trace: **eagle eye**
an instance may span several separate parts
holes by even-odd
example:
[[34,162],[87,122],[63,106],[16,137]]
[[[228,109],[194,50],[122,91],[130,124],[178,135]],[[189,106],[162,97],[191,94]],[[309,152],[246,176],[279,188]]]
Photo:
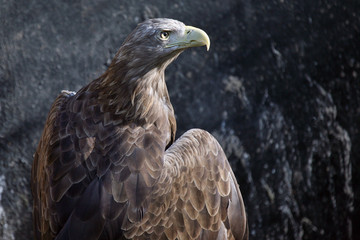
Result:
[[168,31],[161,31],[160,34],[160,39],[163,40],[167,40],[169,38],[170,34],[170,32]]

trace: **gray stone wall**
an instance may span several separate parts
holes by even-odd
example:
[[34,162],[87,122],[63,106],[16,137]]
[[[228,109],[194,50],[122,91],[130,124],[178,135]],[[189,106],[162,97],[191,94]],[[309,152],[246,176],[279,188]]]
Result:
[[174,18],[203,29],[209,34],[212,43],[209,53],[202,49],[191,49],[181,55],[167,70],[167,82],[178,123],[178,135],[193,127],[203,128],[214,134],[225,149],[239,182],[247,208],[251,239],[356,239],[359,235],[360,173],[360,133],[360,2],[355,0],[340,1],[284,0],[255,1],[243,0],[200,1],[182,0],[128,1],[92,0],[80,1],[0,0],[0,239],[32,239],[32,223],[31,219],[32,201],[29,182],[32,159],[48,111],[53,100],[62,89],[76,90],[101,74],[128,33],[142,20],[154,17]]

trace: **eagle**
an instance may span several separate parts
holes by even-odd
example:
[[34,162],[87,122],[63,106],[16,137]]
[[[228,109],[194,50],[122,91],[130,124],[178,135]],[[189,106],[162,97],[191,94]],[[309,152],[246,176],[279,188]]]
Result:
[[176,123],[173,106],[170,101],[164,74],[166,67],[186,49],[191,47],[206,46],[209,50],[210,42],[208,35],[201,29],[185,25],[180,21],[162,18],[147,20],[137,26],[124,41],[105,73],[82,88],[78,92],[62,91],[51,106],[33,161],[31,183],[33,198],[33,219],[35,239],[77,240],[120,239],[248,239],[248,227],[244,204],[238,184],[225,154],[217,140],[207,131],[199,129],[188,130],[175,142]]

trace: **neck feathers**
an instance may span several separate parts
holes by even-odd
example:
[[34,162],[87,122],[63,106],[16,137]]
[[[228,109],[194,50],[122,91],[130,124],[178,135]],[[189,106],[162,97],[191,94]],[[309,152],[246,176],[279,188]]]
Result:
[[159,114],[168,112],[173,114],[173,109],[169,99],[168,91],[166,86],[164,74],[165,69],[168,63],[164,64],[159,67],[155,67],[148,69],[142,65],[138,66],[134,63],[125,63],[121,61],[121,57],[118,56],[103,75],[89,85],[90,90],[98,92],[98,98],[102,107],[101,111],[111,113],[121,119],[128,121],[144,121],[148,123],[154,122]]

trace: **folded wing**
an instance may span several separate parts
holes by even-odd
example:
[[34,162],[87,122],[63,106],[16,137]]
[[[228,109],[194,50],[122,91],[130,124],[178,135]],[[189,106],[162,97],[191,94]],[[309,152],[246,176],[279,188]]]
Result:
[[179,239],[248,239],[247,220],[243,200],[237,183],[228,161],[221,147],[214,137],[204,130],[192,129],[187,132],[172,145],[166,152],[164,156],[164,169],[151,196],[152,200],[145,218],[142,222],[140,228],[147,229],[149,234],[158,233],[158,238]]

